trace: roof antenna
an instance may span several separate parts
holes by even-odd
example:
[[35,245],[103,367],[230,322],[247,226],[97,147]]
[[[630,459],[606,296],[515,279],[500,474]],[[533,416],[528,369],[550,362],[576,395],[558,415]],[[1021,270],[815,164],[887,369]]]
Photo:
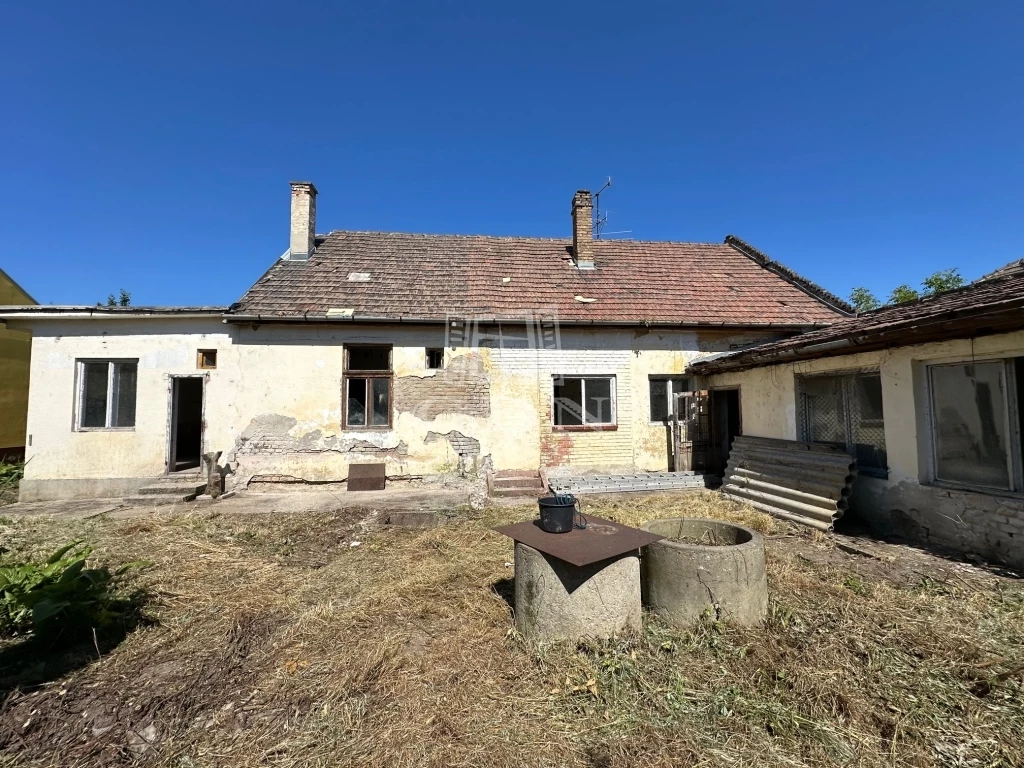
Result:
[[603,186],[595,193],[595,218],[593,231],[595,239],[600,239],[603,230],[607,223],[608,213],[601,214],[600,205],[600,197],[603,191],[612,186],[612,180],[610,175]]

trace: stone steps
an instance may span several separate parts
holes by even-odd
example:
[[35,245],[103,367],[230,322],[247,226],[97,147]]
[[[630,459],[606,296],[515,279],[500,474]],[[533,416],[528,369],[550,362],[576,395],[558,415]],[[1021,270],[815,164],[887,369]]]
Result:
[[509,471],[499,471],[491,476],[489,485],[491,497],[530,497],[537,498],[547,494],[538,471],[511,470]]
[[185,476],[167,475],[159,478],[147,485],[140,488],[134,495],[125,498],[125,502],[133,506],[152,506],[188,502],[195,500],[197,496],[205,491],[206,483],[199,474],[191,473]]

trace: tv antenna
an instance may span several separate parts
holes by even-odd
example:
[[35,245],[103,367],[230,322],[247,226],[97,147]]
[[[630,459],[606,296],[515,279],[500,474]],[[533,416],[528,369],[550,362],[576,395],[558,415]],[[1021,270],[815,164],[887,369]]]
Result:
[[608,213],[601,214],[600,203],[600,197],[603,191],[604,191],[612,186],[612,178],[609,176],[603,186],[595,193],[595,206],[594,235],[596,239],[600,239],[604,228],[606,226],[608,218]]

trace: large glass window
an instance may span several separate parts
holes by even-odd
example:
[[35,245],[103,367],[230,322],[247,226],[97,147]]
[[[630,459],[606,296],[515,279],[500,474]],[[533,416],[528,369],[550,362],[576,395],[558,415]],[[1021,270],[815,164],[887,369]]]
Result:
[[343,380],[344,402],[343,427],[358,429],[378,429],[391,427],[391,347],[381,346],[346,347],[345,373]]
[[689,391],[690,387],[689,379],[685,377],[651,377],[649,381],[650,407],[650,422],[668,422],[672,416],[673,400],[674,396],[683,392]]
[[933,366],[929,368],[931,403],[931,428],[933,440],[935,478],[939,480],[1009,490],[1014,487],[1014,474],[1011,459],[1011,402],[1015,402],[1008,385],[1010,367],[1003,361],[981,363]]
[[135,427],[137,384],[137,360],[127,361],[78,361],[78,393],[77,428],[81,430],[131,428]]
[[801,439],[810,442],[827,444],[846,450],[857,459],[859,469],[870,474],[885,474],[887,465],[880,376],[876,373],[857,373],[855,374],[799,377],[798,382],[798,396],[801,409]]
[[615,424],[615,377],[581,377],[555,376],[553,380],[554,393],[552,418],[554,426],[566,427],[611,426]]

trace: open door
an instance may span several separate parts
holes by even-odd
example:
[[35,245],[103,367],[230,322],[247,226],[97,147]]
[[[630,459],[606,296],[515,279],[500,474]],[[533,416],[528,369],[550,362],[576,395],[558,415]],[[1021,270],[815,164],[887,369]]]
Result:
[[204,424],[203,422],[204,378],[199,376],[172,377],[169,465],[168,472],[174,472],[198,468],[201,463]]
[[707,471],[711,447],[711,427],[709,394],[706,390],[679,393],[673,396],[673,467],[675,471],[686,471],[703,472]]
[[741,434],[740,415],[739,389],[715,389],[710,392],[711,439],[707,473],[724,475],[733,440]]

